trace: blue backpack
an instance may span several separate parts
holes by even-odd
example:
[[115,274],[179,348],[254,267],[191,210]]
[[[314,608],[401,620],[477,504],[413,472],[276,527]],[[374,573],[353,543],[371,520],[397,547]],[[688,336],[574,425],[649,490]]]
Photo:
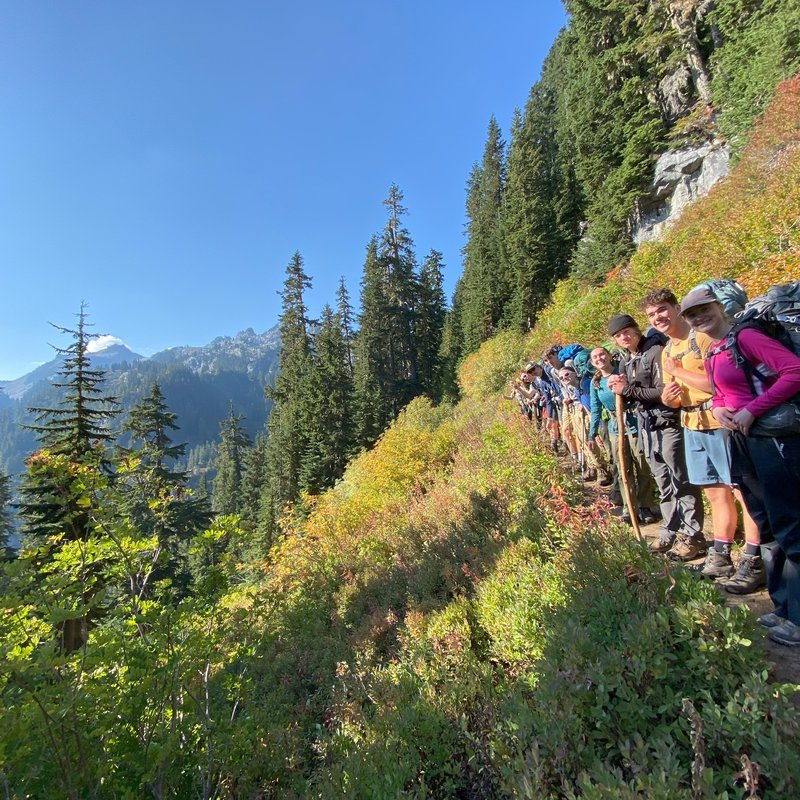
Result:
[[582,345],[576,343],[565,346],[558,351],[557,356],[559,360],[562,364],[570,359],[574,359],[577,354],[585,349]]

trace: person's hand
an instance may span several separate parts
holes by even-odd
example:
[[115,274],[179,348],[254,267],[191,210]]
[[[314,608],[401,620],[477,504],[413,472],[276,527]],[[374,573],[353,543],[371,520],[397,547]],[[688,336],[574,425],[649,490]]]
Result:
[[721,423],[723,427],[734,432],[740,430],[737,423],[734,420],[734,416],[735,412],[733,408],[727,407],[718,407],[713,409],[712,413],[715,419]]
[[682,390],[680,385],[676,381],[671,381],[665,385],[662,391],[661,400],[663,404],[672,407],[677,407],[680,405],[680,401]]
[[755,421],[755,417],[746,408],[742,408],[733,415],[732,420],[740,432],[746,436],[747,436],[752,425]]
[[664,362],[664,370],[674,375],[676,368],[682,367],[682,362],[680,358],[665,357]]
[[608,378],[608,388],[615,394],[622,395],[627,384],[627,376],[620,374],[616,375],[613,375]]

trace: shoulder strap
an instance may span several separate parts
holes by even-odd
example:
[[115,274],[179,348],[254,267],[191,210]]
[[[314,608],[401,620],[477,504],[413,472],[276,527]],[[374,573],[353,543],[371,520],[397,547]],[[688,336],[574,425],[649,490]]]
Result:
[[697,337],[697,333],[693,328],[689,335],[689,344],[692,351],[698,359],[702,359],[702,354],[699,346],[696,341]]

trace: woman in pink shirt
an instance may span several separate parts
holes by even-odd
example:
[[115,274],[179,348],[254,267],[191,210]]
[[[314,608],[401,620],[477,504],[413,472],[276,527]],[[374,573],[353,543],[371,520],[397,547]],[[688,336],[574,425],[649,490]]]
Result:
[[800,395],[800,358],[774,339],[755,329],[742,329],[734,339],[730,336],[733,326],[710,289],[697,289],[687,294],[681,305],[681,312],[692,327],[710,336],[716,343],[709,351],[705,366],[714,392],[712,403],[713,414],[730,433],[732,479],[740,487],[749,512],[758,524],[761,536],[761,553],[767,573],[767,587],[776,610],[759,618],[759,624],[769,629],[769,637],[778,643],[791,646],[800,645],[800,432],[771,436],[761,431],[757,422],[766,412]]

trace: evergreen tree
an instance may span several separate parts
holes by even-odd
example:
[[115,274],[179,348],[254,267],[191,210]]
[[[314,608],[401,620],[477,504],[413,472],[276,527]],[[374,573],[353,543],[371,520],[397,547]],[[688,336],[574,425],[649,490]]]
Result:
[[377,237],[373,236],[368,244],[361,283],[361,309],[359,317],[359,330],[356,336],[354,351],[355,355],[354,386],[356,404],[355,423],[357,442],[363,446],[368,446],[375,441],[392,418],[392,395],[391,363],[387,346],[389,335],[387,301],[378,259]]
[[344,332],[337,316],[327,304],[323,310],[320,326],[314,338],[314,376],[309,393],[313,414],[310,421],[307,449],[301,471],[301,488],[313,495],[333,485],[342,475],[354,448],[352,397],[353,393],[353,381],[348,370],[348,355]]
[[461,348],[464,354],[474,351],[485,340],[495,333],[502,321],[507,318],[512,283],[504,250],[501,215],[506,176],[505,145],[497,121],[491,117],[481,165],[474,165],[468,181],[466,209],[467,221],[467,240],[463,249],[464,262],[460,300]]
[[119,412],[114,398],[103,394],[104,370],[92,368],[88,348],[93,336],[87,331],[86,310],[82,303],[75,330],[54,325],[58,331],[72,336],[72,343],[66,348],[54,348],[63,361],[53,386],[64,394],[59,406],[30,408],[36,422],[29,427],[35,431],[41,444],[52,454],[61,458],[62,469],[53,469],[54,462],[32,455],[28,461],[28,469],[22,481],[20,511],[24,521],[23,531],[30,544],[36,544],[51,534],[62,534],[68,540],[85,540],[89,534],[91,508],[77,504],[76,470],[95,469],[107,464],[104,445],[115,437],[108,425]]
[[235,414],[232,406],[228,416],[220,422],[220,440],[217,458],[215,463],[216,473],[213,483],[213,492],[212,505],[213,511],[219,514],[240,514],[244,507],[242,487],[243,468],[252,443],[242,425],[243,416]]
[[130,434],[131,446],[120,452],[130,459],[131,468],[122,472],[119,487],[125,512],[141,533],[156,536],[159,546],[167,555],[167,574],[185,581],[188,575],[185,548],[189,539],[209,524],[211,517],[211,509],[206,496],[194,497],[188,492],[188,474],[174,468],[174,462],[185,454],[185,444],[172,444],[169,432],[178,430],[175,414],[169,411],[158,383],[154,380],[148,395],[132,408],[122,430]]
[[354,343],[355,339],[354,318],[354,313],[350,302],[350,298],[343,277],[341,277],[338,289],[336,294],[337,302],[337,313],[338,323],[341,328],[346,350],[346,363],[348,374],[352,380],[354,373]]
[[284,506],[297,498],[302,487],[301,474],[304,458],[308,452],[309,437],[315,411],[312,400],[314,376],[309,329],[310,323],[303,293],[311,287],[311,281],[305,273],[302,258],[299,253],[295,253],[286,269],[286,276],[281,294],[282,312],[279,322],[281,345],[279,368],[274,387],[266,391],[274,404],[268,420],[267,464],[269,476],[268,496],[264,501],[265,525],[272,531]]
[[441,397],[440,392],[439,361],[446,310],[442,274],[443,262],[441,253],[431,249],[420,270],[418,288],[419,295],[414,334],[417,345],[417,365],[420,389],[438,401]]
[[10,508],[11,498],[11,494],[10,477],[0,471],[0,557],[8,552],[8,540],[13,528]]
[[402,219],[408,211],[402,204],[404,194],[393,183],[383,204],[388,209],[388,219],[378,243],[378,264],[384,287],[387,338],[384,343],[388,358],[388,368],[391,379],[390,390],[390,411],[392,419],[420,390],[417,371],[416,343],[414,335],[418,287],[413,243],[407,230],[402,224]]

